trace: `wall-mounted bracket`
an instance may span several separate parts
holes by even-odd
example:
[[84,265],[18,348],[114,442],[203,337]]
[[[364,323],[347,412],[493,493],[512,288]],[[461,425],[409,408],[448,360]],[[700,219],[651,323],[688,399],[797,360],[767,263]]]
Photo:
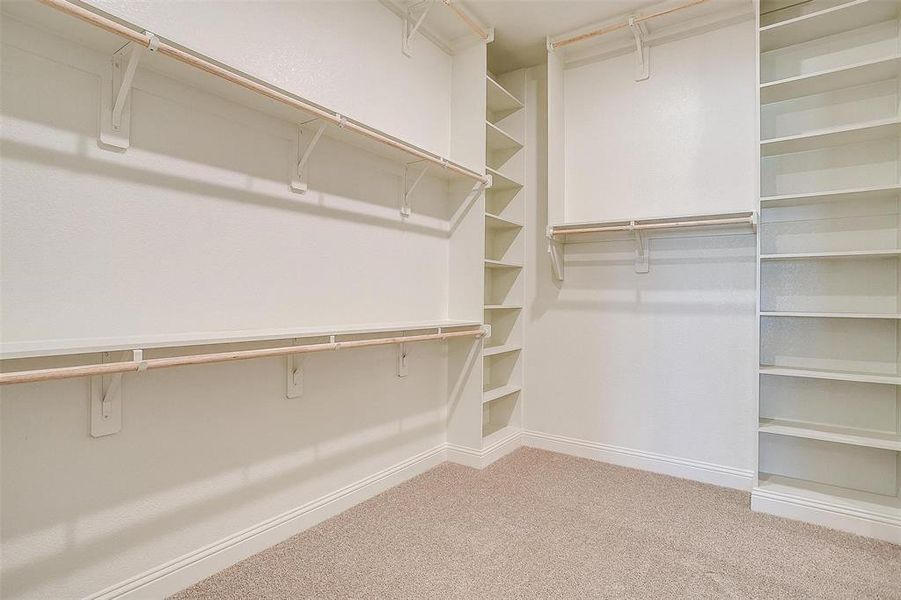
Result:
[[[123,374],[117,373],[109,375],[96,375],[91,377],[91,436],[96,438],[114,434],[120,432],[122,427]],[[143,371],[146,367],[143,361],[143,350],[132,350],[133,361],[140,363],[138,371]],[[101,363],[112,362],[111,352],[104,352],[101,356]]]
[[412,194],[428,171],[429,167],[427,164],[408,187],[408,182],[410,178],[410,168],[413,163],[409,163],[404,166],[403,183],[403,190],[402,203],[400,211],[401,216],[408,217],[412,215],[412,208],[410,199]]
[[[321,121],[318,128],[314,133],[305,135],[304,131],[302,127],[298,127],[298,133],[295,145],[294,158],[292,162],[292,174],[290,187],[294,191],[300,193],[305,193],[308,189],[308,162],[315,148],[327,126],[327,122]],[[304,148],[302,137],[311,137]]]
[[428,13],[434,5],[434,0],[423,0],[410,6],[406,9],[403,21],[403,26],[402,51],[405,56],[412,57],[412,41],[415,35],[424,21]]
[[644,23],[639,21],[638,22],[634,16],[629,18],[629,26],[632,32],[636,48],[636,70],[635,81],[642,81],[649,79],[649,51],[646,41],[647,35],[647,31]]
[[408,356],[405,343],[399,343],[397,349],[397,368],[396,373],[398,377],[402,378],[408,376],[408,364],[407,360]]
[[100,141],[103,146],[119,149],[127,149],[130,143],[131,89],[138,64],[145,50],[153,53],[159,46],[160,41],[155,35],[147,33],[151,38],[147,48],[142,45],[131,41],[114,53],[111,59],[111,68],[109,77],[103,76],[101,83],[101,118]]
[[548,225],[546,236],[548,240],[548,251],[554,276],[557,281],[564,281],[564,244],[555,238],[551,227]]
[[[304,373],[303,368],[303,356],[295,354],[286,357],[286,398],[298,398],[302,396],[304,387],[303,382]],[[298,340],[294,340],[295,345]]]
[[630,222],[630,231],[632,232],[636,245],[636,250],[635,273],[649,273],[648,240],[644,238],[639,230],[635,228],[635,222],[634,220]]

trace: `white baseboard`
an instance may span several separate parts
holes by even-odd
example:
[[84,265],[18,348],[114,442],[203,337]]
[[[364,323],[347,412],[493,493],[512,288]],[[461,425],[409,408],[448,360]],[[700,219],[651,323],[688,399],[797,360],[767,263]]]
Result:
[[867,510],[863,508],[845,506],[775,491],[755,488],[751,496],[751,506],[752,510],[791,519],[815,524],[868,537],[879,539],[901,545],[901,517]]
[[277,543],[446,461],[447,456],[446,443],[435,447],[334,492],[175,559],[141,574],[89,596],[87,600],[136,599],[164,598]]
[[448,461],[479,469],[484,468],[522,446],[522,433],[517,431],[497,441],[486,448],[479,450],[447,443],[447,457]]
[[753,471],[632,449],[608,445],[590,441],[534,431],[523,431],[523,445],[637,469],[688,479],[719,486],[749,491],[753,485],[754,475]]

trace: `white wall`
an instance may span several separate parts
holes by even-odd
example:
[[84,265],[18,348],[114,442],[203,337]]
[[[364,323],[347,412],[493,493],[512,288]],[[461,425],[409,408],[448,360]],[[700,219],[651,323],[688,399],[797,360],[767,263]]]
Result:
[[[400,218],[400,167],[329,139],[321,141],[310,166],[310,192],[303,197],[288,190],[295,126],[219,99],[141,68],[133,92],[131,147],[124,154],[98,149],[99,70],[108,69],[110,59],[4,16],[2,36],[2,252],[3,342],[446,318],[448,308],[449,216],[455,209],[445,183],[427,178],[418,190],[412,219]],[[278,515],[444,443],[447,389],[447,346],[434,343],[409,346],[409,377],[397,379],[393,346],[306,358],[304,396],[285,399],[285,362],[277,359],[165,370],[125,376],[123,431],[95,440],[89,436],[88,380],[82,379],[4,387],[0,407],[2,471],[2,597],[7,598],[80,598]],[[363,15],[358,5],[339,4],[309,11],[327,19],[332,37],[348,41],[365,20],[367,33],[382,32],[396,42],[355,61],[389,71],[400,52],[396,16]],[[293,52],[312,61],[297,70],[294,90],[302,87],[307,68],[318,73],[316,58],[249,33],[228,41],[271,50],[254,61],[278,63]],[[438,129],[419,132],[434,146],[448,141],[449,115],[395,109],[391,114],[427,120]],[[425,96],[448,99],[449,69],[446,82],[406,73]],[[297,6],[275,3],[260,12],[282,9],[284,26],[302,39],[304,29],[293,26]],[[227,4],[219,9],[254,28],[246,5]],[[9,370],[62,364],[62,360],[10,361]],[[360,100],[340,85],[320,81],[324,91]],[[213,3],[181,3],[170,10],[196,11]],[[163,11],[153,13],[163,34]],[[432,52],[422,40],[416,52]],[[368,82],[377,91],[392,86]],[[266,12],[269,24],[279,13]]]
[[[646,453],[718,465],[748,473],[754,468],[755,404],[755,239],[751,235],[650,241],[650,273],[635,274],[633,243],[567,244],[565,281],[555,284],[546,252],[545,230],[548,198],[540,196],[528,212],[526,393],[525,429]],[[753,20],[651,48],[651,79],[635,83],[632,54],[568,69],[565,73],[565,129],[566,220],[579,221],[754,209],[755,203],[755,54]],[[541,149],[544,123],[539,123],[526,147]],[[538,174],[550,157],[532,154]]]

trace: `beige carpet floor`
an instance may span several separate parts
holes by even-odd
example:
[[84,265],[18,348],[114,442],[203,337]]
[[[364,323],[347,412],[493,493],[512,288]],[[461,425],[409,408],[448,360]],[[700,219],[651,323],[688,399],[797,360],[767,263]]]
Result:
[[179,599],[311,598],[496,599],[597,598],[634,599],[719,598],[736,599],[901,599],[901,547],[749,511],[749,494],[533,449],[523,448],[481,471],[446,463],[209,578],[174,596]]

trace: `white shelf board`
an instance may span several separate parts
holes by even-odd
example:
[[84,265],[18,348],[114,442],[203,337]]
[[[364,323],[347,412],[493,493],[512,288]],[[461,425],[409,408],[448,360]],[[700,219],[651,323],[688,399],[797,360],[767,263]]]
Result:
[[761,311],[760,315],[763,317],[786,317],[809,318],[836,318],[855,319],[886,320],[901,320],[901,314],[897,313],[863,313],[819,312],[783,311]]
[[892,118],[850,125],[823,129],[797,135],[761,140],[761,156],[765,157],[802,152],[849,144],[860,143],[900,136],[901,132],[901,121],[897,118]]
[[523,265],[519,264],[502,261],[487,259],[485,259],[484,262],[486,268],[493,269],[521,269]]
[[523,305],[498,304],[484,304],[484,310],[521,310]]
[[524,145],[509,134],[490,122],[486,121],[486,147],[489,152],[504,150],[520,150]]
[[804,259],[852,259],[859,258],[863,259],[872,258],[893,258],[901,256],[901,250],[890,249],[888,250],[871,250],[849,251],[814,252],[794,253],[760,254],[760,260],[765,261],[799,260]]
[[800,499],[805,504],[810,504],[848,509],[855,513],[861,512],[870,515],[880,515],[901,525],[901,498],[894,496],[888,496],[833,486],[761,472],[758,477],[758,490],[768,493]]
[[896,433],[886,433],[860,430],[820,424],[812,424],[786,420],[772,419],[761,419],[758,430],[763,433],[808,439],[894,451],[901,451],[901,436]]
[[517,344],[507,344],[505,345],[487,348],[483,349],[483,356],[486,357],[509,353],[517,352],[521,350],[521,346]]
[[441,328],[472,327],[481,325],[479,321],[435,320],[403,322],[268,329],[213,332],[200,332],[107,338],[44,340],[29,342],[16,342],[0,344],[0,360],[20,358],[57,356],[139,349],[174,348],[208,345],[271,341],[313,337],[406,332]]
[[487,110],[497,115],[505,115],[514,112],[523,108],[524,104],[491,77],[486,75],[487,81]]
[[842,67],[765,83],[760,86],[760,103],[764,104],[823,93],[844,88],[848,88],[896,78],[901,74],[901,56],[895,55],[890,57],[858,63]]
[[901,376],[897,375],[815,369],[767,366],[761,366],[758,372],[762,375],[781,376],[801,378],[829,380],[863,383],[871,383],[891,385],[901,385]]
[[855,0],[843,4],[776,23],[760,28],[760,51],[765,52],[801,43],[893,19],[898,17],[898,4],[890,0]]
[[517,385],[505,385],[483,391],[483,403],[488,403],[503,397],[508,396],[521,391],[521,387]]
[[901,196],[901,184],[894,184],[890,185],[866,187],[806,193],[765,196],[761,197],[761,208],[769,208],[818,204],[832,202],[860,202],[883,198],[897,197]]
[[490,189],[497,190],[518,189],[523,187],[521,183],[514,180],[495,169],[486,166],[486,172],[492,176],[492,184]]
[[500,217],[496,215],[485,212],[485,218],[486,228],[491,229],[506,229],[523,228],[522,224],[512,220]]
[[487,433],[483,430],[482,447],[487,448],[509,437],[517,434],[521,432],[521,428],[512,424],[507,424],[498,428],[493,428]]

